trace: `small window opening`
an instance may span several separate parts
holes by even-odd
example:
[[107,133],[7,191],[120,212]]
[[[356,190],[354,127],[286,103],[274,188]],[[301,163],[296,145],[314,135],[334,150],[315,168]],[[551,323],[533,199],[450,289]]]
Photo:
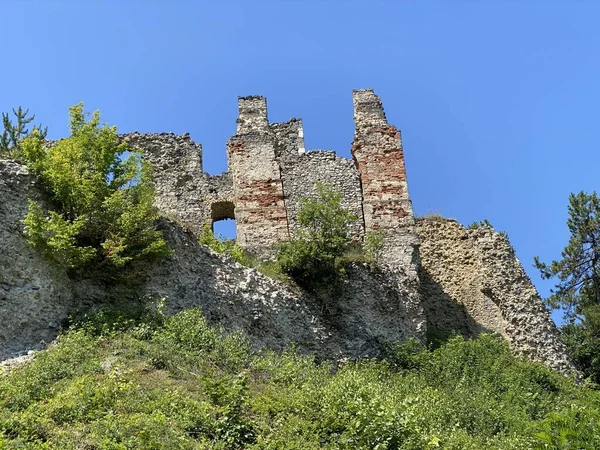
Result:
[[222,240],[236,240],[236,226],[234,206],[232,202],[223,201],[225,202],[216,202],[211,205],[211,216],[213,227],[213,232],[216,237]]
[[213,222],[213,232],[216,237],[221,240],[236,240],[236,221],[233,219],[224,219],[219,221]]

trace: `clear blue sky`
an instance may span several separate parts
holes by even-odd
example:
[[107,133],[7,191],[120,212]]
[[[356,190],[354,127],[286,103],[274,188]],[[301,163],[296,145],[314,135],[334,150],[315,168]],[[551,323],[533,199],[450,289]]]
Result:
[[334,149],[348,157],[353,134],[351,89],[373,87],[383,100],[389,121],[402,129],[411,196],[416,213],[436,212],[466,224],[487,217],[498,229],[507,231],[522,263],[544,296],[551,284],[541,281],[531,264],[534,254],[547,261],[558,257],[567,240],[566,208],[569,192],[597,190],[599,157],[598,128],[600,97],[600,1],[554,1],[383,1],[321,0],[289,1],[108,1],[14,0],[2,2],[3,59],[0,74],[0,111],[19,105],[27,106],[50,130],[50,138],[66,135],[68,106],[84,100],[87,109],[100,109],[106,122],[117,125],[121,131],[190,133],[204,147],[205,171],[217,174],[225,169],[225,140],[234,132],[238,95],[267,95],[271,122],[303,117],[307,149]]

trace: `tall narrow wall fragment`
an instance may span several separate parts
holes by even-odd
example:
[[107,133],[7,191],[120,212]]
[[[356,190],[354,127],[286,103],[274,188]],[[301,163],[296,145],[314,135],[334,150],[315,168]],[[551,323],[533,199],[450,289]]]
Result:
[[408,192],[405,164],[400,132],[393,126],[388,124],[381,101],[371,89],[353,91],[355,132],[352,150],[352,155],[359,173],[362,187],[362,203],[366,233],[373,232],[381,233],[383,240],[380,256],[381,264],[396,283],[399,292],[405,291],[404,300],[406,315],[399,320],[405,320],[405,327],[412,330],[415,337],[424,337],[426,323],[418,292],[418,268],[419,264],[418,253],[419,240],[415,231],[412,207]]
[[275,139],[269,128],[267,116],[266,101],[265,97],[240,97],[237,133],[228,140],[227,147],[229,166],[233,182],[233,196],[237,229],[237,241],[239,245],[253,252],[267,256],[272,254],[275,243],[289,239],[287,215],[284,203],[284,195],[279,166],[276,159],[275,148]]

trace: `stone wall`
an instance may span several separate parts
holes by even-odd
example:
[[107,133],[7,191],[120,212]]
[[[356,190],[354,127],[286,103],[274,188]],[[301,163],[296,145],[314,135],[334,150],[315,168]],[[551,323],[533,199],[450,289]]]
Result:
[[420,254],[421,258],[420,276],[422,300],[426,314],[428,332],[444,334],[455,331],[472,338],[482,332],[495,332],[507,339],[515,351],[532,359],[541,361],[558,370],[568,372],[572,369],[563,346],[558,339],[558,332],[543,304],[541,298],[523,269],[510,244],[504,237],[489,227],[468,230],[453,220],[436,217],[417,220],[417,230],[421,240]]
[[362,239],[364,232],[364,225],[360,179],[352,161],[336,156],[335,151],[311,151],[306,153],[298,154],[293,158],[289,158],[280,162],[282,179],[285,196],[285,203],[290,229],[293,230],[297,225],[297,215],[299,211],[299,199],[306,197],[314,197],[317,192],[317,183],[321,183],[331,187],[342,194],[342,206],[352,213],[357,218],[352,225],[350,232],[357,239]]
[[228,162],[233,182],[233,194],[237,232],[237,244],[254,252],[267,256],[272,253],[276,244],[289,238],[288,222],[284,201],[284,196],[279,165],[276,159],[275,138],[270,130],[267,117],[266,101],[265,97],[240,97],[237,133],[227,142]]
[[0,360],[25,349],[38,348],[53,339],[70,311],[76,306],[71,280],[67,276],[66,270],[49,265],[39,253],[28,245],[22,233],[23,228],[22,221],[28,210],[28,197],[40,202],[42,197],[34,179],[28,172],[26,167],[12,161],[0,161],[0,349]]
[[207,218],[207,208],[203,198],[204,194],[203,183],[202,152],[201,146],[193,142],[188,134],[182,135],[176,135],[172,133],[163,133],[147,134],[131,133],[121,137],[129,145],[143,151],[145,158],[153,164],[156,193],[156,205],[166,217],[176,217],[179,222],[195,231],[199,231]]
[[357,217],[350,233],[358,240],[362,239],[366,230],[385,230],[386,262],[399,267],[413,264],[414,250],[418,244],[414,230],[412,208],[408,194],[403,153],[399,131],[387,123],[381,102],[371,89],[353,92],[356,129],[352,150],[353,160],[336,156],[334,151],[306,151],[301,118],[282,123],[268,123],[266,98],[260,96],[240,97],[236,132],[227,142],[228,172],[217,176],[205,174],[202,168],[202,148],[187,135],[134,133],[121,136],[125,141],[143,151],[146,158],[154,164],[157,196],[156,204],[162,213],[198,234],[205,224],[224,219],[236,219],[238,244],[250,250],[268,257],[278,242],[289,239],[290,233],[297,225],[298,202],[303,197],[315,195],[317,182],[329,185],[342,193],[342,205]]
[[137,132],[121,135],[121,139],[132,147],[143,151],[144,157],[152,163],[156,192],[156,205],[164,216],[175,219],[189,230],[199,234],[205,224],[210,224],[214,221],[234,217],[233,206],[233,182],[229,172],[214,177],[202,171],[202,146],[191,140],[189,134],[177,135],[169,133],[141,134]]

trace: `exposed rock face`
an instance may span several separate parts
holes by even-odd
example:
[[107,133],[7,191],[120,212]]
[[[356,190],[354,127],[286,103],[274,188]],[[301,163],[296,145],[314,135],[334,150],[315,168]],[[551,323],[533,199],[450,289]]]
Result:
[[38,252],[29,246],[22,235],[22,220],[28,211],[28,197],[39,200],[40,196],[34,179],[28,172],[26,167],[13,161],[0,160],[0,360],[13,354],[27,349],[36,348],[51,341],[56,335],[62,321],[75,306],[72,285],[64,270],[49,265]]
[[417,230],[421,240],[420,254],[421,258],[420,274],[422,299],[427,318],[427,331],[445,333],[453,330],[471,338],[482,332],[496,332],[507,339],[515,351],[532,359],[541,361],[557,370],[567,372],[573,370],[564,348],[558,339],[557,329],[543,305],[540,296],[521,266],[509,242],[501,235],[489,227],[468,230],[454,220],[439,218],[417,219]]
[[373,274],[368,268],[359,265],[354,267],[339,292],[324,305],[299,289],[267,277],[254,270],[235,263],[229,257],[217,254],[198,244],[193,236],[172,223],[166,225],[165,232],[168,242],[177,251],[173,256],[159,263],[148,273],[145,292],[154,297],[166,297],[168,310],[172,313],[191,307],[199,306],[210,321],[220,324],[229,330],[244,330],[256,348],[282,349],[293,343],[302,351],[314,353],[322,358],[372,356],[377,354],[384,342],[396,342],[415,336],[409,323],[413,318],[405,306],[408,289],[399,292],[385,277]]

